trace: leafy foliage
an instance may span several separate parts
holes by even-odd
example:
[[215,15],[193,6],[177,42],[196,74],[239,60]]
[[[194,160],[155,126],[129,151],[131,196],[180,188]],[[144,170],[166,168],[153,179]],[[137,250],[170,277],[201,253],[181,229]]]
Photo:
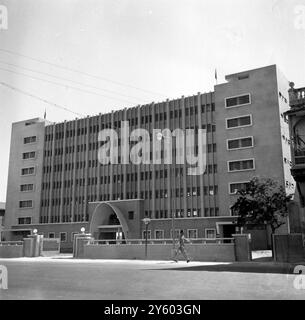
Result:
[[245,189],[237,192],[240,196],[236,202],[232,207],[234,214],[238,216],[237,225],[243,227],[249,224],[263,225],[266,224],[271,226],[272,233],[287,221],[284,221],[288,213],[288,204],[291,199],[291,196],[286,194],[284,187],[280,185],[275,181],[269,178],[265,179],[255,177],[250,182]]

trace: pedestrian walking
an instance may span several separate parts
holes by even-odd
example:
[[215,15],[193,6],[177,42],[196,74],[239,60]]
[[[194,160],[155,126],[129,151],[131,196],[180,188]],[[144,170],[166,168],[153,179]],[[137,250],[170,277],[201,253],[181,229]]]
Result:
[[181,230],[179,236],[178,243],[178,247],[175,253],[175,255],[173,259],[176,262],[178,262],[178,256],[180,251],[182,255],[183,255],[186,260],[187,263],[191,262],[190,261],[190,257],[189,259],[187,252],[185,248],[185,242],[186,242],[190,243],[191,241],[190,240],[185,238],[183,230]]

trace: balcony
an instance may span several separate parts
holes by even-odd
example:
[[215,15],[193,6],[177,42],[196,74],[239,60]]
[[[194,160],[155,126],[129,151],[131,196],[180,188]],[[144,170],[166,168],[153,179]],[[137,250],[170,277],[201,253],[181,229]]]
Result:
[[305,104],[305,88],[294,89],[293,86],[289,91],[290,106],[293,108],[295,107],[304,106]]

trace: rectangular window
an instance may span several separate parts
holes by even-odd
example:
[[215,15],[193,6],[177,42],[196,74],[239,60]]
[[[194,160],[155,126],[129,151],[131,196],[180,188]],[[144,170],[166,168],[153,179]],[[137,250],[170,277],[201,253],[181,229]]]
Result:
[[[147,233],[147,239],[151,239],[151,230],[148,230]],[[144,240],[145,238],[146,240],[146,231],[144,230],[142,234]]]
[[33,201],[31,200],[26,200],[24,201],[19,201],[19,208],[32,208],[33,206]]
[[187,237],[193,239],[198,238],[198,230],[196,229],[188,229],[187,232]]
[[31,224],[32,218],[30,217],[21,217],[23,218],[18,218],[18,224],[21,225],[27,225]]
[[205,238],[208,239],[216,239],[216,229],[205,229]]
[[249,79],[249,74],[245,74],[245,75],[238,76],[238,80],[242,80]]
[[229,161],[228,164],[228,171],[230,172],[241,171],[254,170],[255,168],[254,163],[254,159],[245,159],[247,160],[243,160]]
[[67,233],[65,232],[60,232],[60,242],[66,242],[67,240]]
[[36,158],[35,157],[36,154],[35,151],[31,151],[33,152],[29,152],[23,153],[22,158],[24,160]]
[[25,184],[20,186],[20,191],[22,192],[26,192],[33,191],[34,189],[34,184]]
[[227,140],[227,149],[230,150],[235,150],[240,149],[249,148],[253,147],[253,137],[244,137],[246,138],[241,138],[229,140]]
[[35,168],[33,167],[29,167],[31,168],[23,168],[21,172],[22,175],[33,175],[35,172]]
[[229,129],[243,127],[251,126],[252,124],[252,116],[250,115],[246,115],[246,116],[235,118],[226,119],[226,125],[227,129]]
[[[181,229],[175,229],[175,239],[178,239],[180,235],[181,230],[184,231]],[[170,238],[173,238],[173,231],[171,228],[170,233]]]
[[55,238],[55,233],[53,232],[49,232],[48,234],[48,238],[53,239]]
[[251,104],[251,99],[250,94],[246,94],[244,95],[237,96],[226,98],[225,100],[225,104],[226,108],[230,108],[240,106]]
[[234,195],[232,194],[236,194],[238,191],[245,190],[246,190],[246,188],[249,183],[250,182],[236,182],[234,183],[230,183],[229,186],[229,194]]
[[134,211],[129,211],[128,214],[128,218],[129,220],[133,220],[134,218]]
[[36,143],[35,142],[37,141],[37,137],[35,136],[31,136],[29,137],[25,137],[24,140],[24,144]]
[[155,230],[155,239],[164,239],[164,230]]

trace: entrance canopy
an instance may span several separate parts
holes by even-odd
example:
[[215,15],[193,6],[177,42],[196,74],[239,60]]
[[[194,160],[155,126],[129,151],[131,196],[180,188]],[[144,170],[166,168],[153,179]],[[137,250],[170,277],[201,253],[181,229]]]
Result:
[[125,240],[128,236],[129,229],[127,223],[127,222],[123,214],[120,209],[113,204],[108,202],[100,202],[96,207],[93,213],[92,218],[90,224],[89,231],[95,238],[99,238],[100,233],[104,231],[111,230],[115,230],[122,231]]

